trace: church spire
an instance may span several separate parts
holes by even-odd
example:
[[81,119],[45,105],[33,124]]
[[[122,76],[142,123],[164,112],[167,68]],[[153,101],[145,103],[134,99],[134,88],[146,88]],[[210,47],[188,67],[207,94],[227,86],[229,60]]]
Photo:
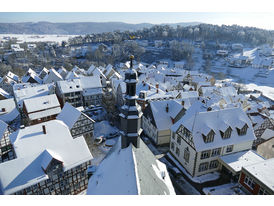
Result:
[[136,85],[138,82],[138,77],[137,73],[133,68],[133,61],[134,57],[132,54],[130,57],[130,68],[126,71],[125,75],[126,91],[125,99],[125,103],[121,108],[121,113],[118,115],[120,116],[121,132],[122,139],[121,140],[121,148],[125,148],[129,146],[130,142],[131,143],[137,148],[139,148],[140,142],[140,135],[142,131],[141,127],[141,118],[142,114],[140,105],[137,104],[136,99],[137,99],[136,92]]

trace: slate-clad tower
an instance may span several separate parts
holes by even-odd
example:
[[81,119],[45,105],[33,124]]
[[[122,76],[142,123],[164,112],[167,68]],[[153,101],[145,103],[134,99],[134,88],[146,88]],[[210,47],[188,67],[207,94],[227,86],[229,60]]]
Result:
[[136,94],[136,85],[138,81],[138,78],[137,73],[133,68],[133,63],[132,63],[134,56],[130,56],[130,69],[125,73],[126,93],[125,97],[126,101],[124,105],[123,105],[121,109],[121,113],[119,114],[120,118],[121,130],[121,147],[122,149],[128,147],[131,142],[136,148],[139,148],[140,144],[140,135],[142,131],[141,127],[141,118],[142,114],[140,105],[136,103],[136,99],[139,97]]

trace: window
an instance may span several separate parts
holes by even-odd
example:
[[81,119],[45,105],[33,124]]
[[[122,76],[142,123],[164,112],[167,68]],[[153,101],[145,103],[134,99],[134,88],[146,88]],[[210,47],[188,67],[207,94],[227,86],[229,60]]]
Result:
[[176,147],[176,155],[179,156],[180,155],[180,151],[178,147]]
[[204,134],[202,134],[204,142],[206,143],[213,142],[215,133],[212,129],[208,134],[206,137]]
[[208,162],[204,162],[206,163],[201,163],[199,166],[199,172],[200,172],[208,170]]
[[252,189],[254,189],[255,185],[255,183],[252,178],[248,177],[250,176],[245,176],[244,183],[250,187]]
[[181,140],[180,136],[177,136],[177,142],[180,146],[181,144]]
[[229,126],[225,132],[220,131],[221,136],[223,139],[227,139],[231,137],[231,133],[232,131],[231,126],[230,128]]
[[211,156],[213,157],[216,156],[220,155],[221,151],[221,148],[215,148],[217,149],[213,149],[212,152]]
[[172,132],[172,139],[175,139],[175,134],[176,133]]
[[210,157],[210,152],[212,151],[208,150],[207,151],[203,151],[201,154],[200,160],[201,159],[205,159]]
[[259,192],[258,194],[261,195],[269,195],[269,194],[264,188],[260,187]]
[[227,145],[226,152],[228,153],[233,151],[233,145],[229,145],[228,147]]
[[188,138],[190,137],[190,131],[186,128],[184,126],[183,133],[187,139]]
[[174,142],[171,142],[171,150],[175,151],[174,150]]
[[187,163],[189,162],[189,158],[190,154],[188,147],[186,147],[184,151],[184,158]]
[[245,135],[247,131],[248,126],[249,125],[245,124],[242,129],[236,128],[237,130],[238,135],[241,136]]
[[214,160],[212,161],[211,161],[209,165],[209,169],[217,168],[219,164],[218,160]]

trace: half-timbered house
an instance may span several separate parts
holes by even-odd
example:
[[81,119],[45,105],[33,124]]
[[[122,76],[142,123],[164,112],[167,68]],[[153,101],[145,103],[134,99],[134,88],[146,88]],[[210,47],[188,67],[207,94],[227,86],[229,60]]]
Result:
[[54,120],[43,123],[34,125],[20,129],[10,135],[10,140],[14,148],[16,156],[14,160],[0,164],[0,194],[30,195],[77,194],[86,189],[87,187],[88,179],[86,171],[88,166],[91,164],[92,156],[85,141],[83,136],[73,139],[68,128],[62,121]]
[[[193,176],[199,176],[220,169],[220,165],[217,157],[220,156],[237,152],[251,149],[255,137],[250,120],[241,108],[226,109],[215,111],[198,111],[190,107],[184,116],[176,123],[171,127],[172,133],[170,147],[171,154],[182,164],[189,174]],[[194,105],[195,108],[198,105]]]

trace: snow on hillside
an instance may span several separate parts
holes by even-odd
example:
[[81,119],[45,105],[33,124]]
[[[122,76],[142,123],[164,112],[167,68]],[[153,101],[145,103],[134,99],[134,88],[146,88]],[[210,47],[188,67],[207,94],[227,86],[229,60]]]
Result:
[[0,39],[1,39],[5,41],[5,37],[16,38],[18,39],[18,43],[29,42],[55,42],[60,43],[63,41],[68,41],[68,39],[74,37],[78,35],[34,35],[16,34],[0,34]]

